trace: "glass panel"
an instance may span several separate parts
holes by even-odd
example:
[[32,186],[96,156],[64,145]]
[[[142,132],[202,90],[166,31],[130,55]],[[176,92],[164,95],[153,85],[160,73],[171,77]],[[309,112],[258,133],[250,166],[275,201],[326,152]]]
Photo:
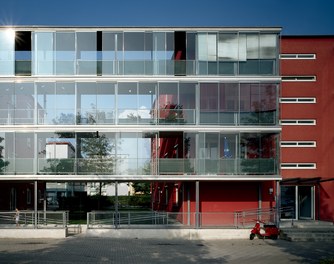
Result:
[[239,34],[239,61],[246,61],[247,57],[247,47],[246,34]]
[[198,33],[198,60],[203,61],[216,61],[217,59],[217,38],[216,34]]
[[115,134],[113,133],[78,133],[76,142],[77,146],[78,168],[78,174],[115,174],[116,164],[117,162],[115,154],[116,153]]
[[97,123],[100,124],[114,124],[115,122],[115,84],[113,83],[109,83],[105,82],[107,83],[97,83]]
[[56,35],[55,47],[56,73],[58,75],[74,75],[75,73],[75,62],[76,58],[75,47],[75,33],[73,32],[57,32]]
[[47,133],[38,133],[37,136],[38,160],[38,173],[45,174],[71,174],[75,173],[75,158],[76,148],[75,135],[72,133],[62,132],[54,133],[51,132]]
[[186,39],[187,37],[186,44],[186,60],[187,66],[186,64],[187,73],[185,74],[190,75],[195,75],[196,71],[195,65],[196,55],[196,34],[194,33],[186,33]]
[[156,115],[156,84],[154,83],[139,83],[138,100],[138,110],[139,122],[142,123],[148,124],[152,122],[155,122],[154,118]]
[[254,125],[259,123],[259,114],[261,106],[260,100],[259,89],[259,84],[246,84],[242,83],[241,85],[240,83],[240,124],[252,124]]
[[178,94],[178,84],[176,83],[159,83],[159,103],[158,101],[159,107],[159,122],[166,123],[174,123],[179,121],[178,116],[179,109]]
[[75,117],[76,113],[75,106],[74,101],[75,103],[75,87],[74,83],[56,83],[56,117],[51,121],[55,124],[59,124],[57,125],[64,124],[71,125],[75,124]]
[[239,67],[239,73],[242,74],[259,74],[259,35],[257,34],[247,34],[246,37],[246,42],[247,48],[246,46],[247,57],[247,61],[245,62],[240,62]]
[[219,88],[219,96],[220,100],[219,104],[220,108],[219,115],[219,123],[221,124],[225,124],[236,125],[238,121],[239,101],[239,84],[235,83],[220,83]]
[[183,143],[183,132],[160,132],[159,139],[159,156],[160,158],[159,163],[160,165],[159,170],[160,174],[176,173],[176,174],[180,173],[184,174],[183,159],[184,152]]
[[153,73],[159,75],[173,75],[174,73],[174,33],[168,32],[154,32],[153,35]]
[[145,56],[144,54],[145,60],[145,74],[149,75],[153,75],[153,37],[153,33],[151,32],[146,32],[145,35]]
[[196,153],[197,149],[196,144],[196,140],[197,134],[195,133],[184,133],[184,160],[185,158],[184,165],[184,172],[188,174],[193,174],[197,171],[196,164]]
[[55,87],[55,83],[38,83],[36,84],[37,88],[37,114],[38,124],[53,124],[53,120],[55,120],[56,116],[56,102]]
[[180,118],[182,118],[184,123],[189,124],[195,124],[196,120],[195,111],[196,113],[196,88],[197,84],[193,83],[180,83],[179,86],[179,109],[183,112],[180,112]]
[[200,158],[203,159],[204,164],[205,168],[205,174],[217,174],[219,169],[217,165],[218,164],[219,150],[218,145],[219,147],[219,137],[218,133],[205,133],[205,139],[204,144],[200,149]]
[[14,117],[15,119],[14,110],[15,109],[14,102],[14,91],[15,91],[14,87],[14,83],[0,83],[0,124],[14,124]]
[[15,31],[11,29],[7,29],[5,30],[1,30],[0,33],[0,75],[14,75],[15,61],[15,54],[14,50],[15,38]]
[[145,74],[145,67],[144,60],[150,59],[145,52],[145,34],[142,32],[125,32],[124,35],[124,75],[133,74]]
[[222,34],[219,34],[218,51],[218,57],[220,61],[237,61],[238,59],[238,35],[236,34],[229,34],[223,33],[225,34],[220,33]]
[[166,74],[169,75],[174,75],[174,32],[167,32],[166,35]]
[[34,84],[32,83],[16,83],[15,86],[15,124],[33,124],[34,122],[35,97],[34,94]]
[[34,65],[34,74],[37,75],[52,75],[54,72],[54,61],[53,40],[53,36],[54,34],[50,32],[35,32],[34,35],[34,61],[33,59]]
[[34,172],[34,156],[35,150],[34,145],[35,147],[34,140],[34,133],[15,133],[15,172],[21,174],[33,174]]
[[96,83],[90,82],[92,83],[77,83],[77,124],[96,124],[97,122],[97,90]]
[[138,174],[147,175],[157,174],[156,173],[156,171],[154,167],[154,160],[153,162],[151,161],[153,156],[152,145],[155,139],[156,134],[152,133],[139,133],[137,134],[138,138],[138,156],[137,154],[138,162]]
[[273,34],[260,34],[260,58],[263,59],[276,59],[277,55],[277,36]]
[[9,164],[8,158],[6,158],[5,153],[6,151],[7,153],[6,142],[6,134],[8,134],[9,133],[1,132],[0,133],[0,175],[5,173],[8,170]]
[[96,75],[97,73],[97,41],[96,32],[77,32],[77,74],[82,75]]
[[139,118],[138,113],[138,102],[137,83],[119,83],[118,86],[118,122],[121,123],[133,124],[137,124]]
[[237,173],[236,154],[236,135],[232,134],[221,134],[219,135],[220,139],[220,146],[219,144],[220,150],[220,156],[219,173],[224,174],[233,174]]
[[277,140],[278,136],[275,134],[242,134],[240,141],[240,172],[243,173],[266,174],[277,174],[277,159],[278,155],[277,144]]
[[248,34],[246,35],[247,43],[247,59],[258,59],[259,57],[259,35],[257,34]]
[[262,124],[271,125],[275,125],[277,122],[277,111],[278,107],[277,88],[277,84],[260,84],[259,90],[260,96],[259,102],[260,106],[259,121]]
[[117,42],[116,33],[104,32],[102,32],[102,75],[109,75],[116,74],[116,69],[115,65],[116,57],[116,52]]
[[299,214],[299,219],[313,219],[313,209],[312,211],[313,205],[313,193],[312,191],[313,187],[309,186],[298,186]]
[[201,83],[200,86],[200,123],[203,124],[217,124],[218,122],[218,98],[219,100],[218,91],[218,84],[214,83]]
[[137,133],[120,133],[117,145],[117,155],[118,159],[117,164],[117,174],[126,175],[133,175],[137,174],[138,163],[138,146]]
[[281,186],[281,207],[286,209],[289,208],[291,209],[289,210],[283,210],[281,214],[281,218],[284,219],[296,219],[296,213],[295,215],[296,209],[296,186]]

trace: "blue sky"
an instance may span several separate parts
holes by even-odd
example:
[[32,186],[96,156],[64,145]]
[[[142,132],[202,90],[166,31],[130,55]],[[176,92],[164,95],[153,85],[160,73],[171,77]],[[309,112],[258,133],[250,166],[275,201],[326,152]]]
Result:
[[165,1],[155,0],[37,0],[2,0],[0,11],[0,25],[42,25],[73,26],[198,26],[282,26],[284,35],[334,35],[334,0],[171,0]]

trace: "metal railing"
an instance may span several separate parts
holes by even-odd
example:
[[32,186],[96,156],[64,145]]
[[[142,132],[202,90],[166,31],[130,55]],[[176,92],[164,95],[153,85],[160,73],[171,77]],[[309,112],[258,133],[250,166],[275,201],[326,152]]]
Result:
[[[29,211],[20,211],[18,224],[20,228],[66,228],[68,225],[69,219],[68,215],[68,211],[37,211],[37,215],[34,211],[27,210]],[[15,211],[5,211],[7,212],[2,211],[0,214],[0,228],[12,228],[16,227],[16,223],[15,216],[16,215]]]
[[185,228],[236,228],[251,228],[257,220],[259,220],[269,224],[279,224],[279,217],[282,211],[287,211],[292,209],[290,208],[282,208],[278,209],[274,208],[265,208],[263,209],[254,209],[242,211],[228,212],[208,212],[204,213],[188,212],[187,213],[171,212],[143,211],[121,211],[117,212],[113,211],[95,211],[87,213],[87,229],[100,228]]

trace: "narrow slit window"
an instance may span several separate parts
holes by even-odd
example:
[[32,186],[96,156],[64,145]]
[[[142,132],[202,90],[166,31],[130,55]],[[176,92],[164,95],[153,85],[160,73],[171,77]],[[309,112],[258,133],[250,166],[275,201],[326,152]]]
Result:
[[316,76],[282,76],[282,81],[285,82],[283,81],[290,82],[288,81],[293,82],[291,81],[299,82],[316,81]]
[[280,54],[280,59],[316,59],[316,55],[314,54]]

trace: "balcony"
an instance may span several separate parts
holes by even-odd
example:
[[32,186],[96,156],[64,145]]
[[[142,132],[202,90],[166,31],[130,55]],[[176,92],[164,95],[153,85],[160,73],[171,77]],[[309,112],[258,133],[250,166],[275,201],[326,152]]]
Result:
[[135,179],[139,175],[152,176],[158,178],[162,175],[168,175],[172,176],[181,175],[193,175],[191,176],[201,175],[205,177],[205,175],[216,175],[217,179],[225,176],[238,175],[274,175],[278,174],[278,164],[276,159],[266,159],[196,159],[138,159],[112,156],[101,158],[87,158],[49,159],[41,158],[37,159],[29,158],[3,159],[3,167],[1,168],[1,174],[9,174],[24,175],[28,174],[49,175],[57,174],[58,175],[87,175],[87,179],[92,175],[113,175],[117,178],[121,178],[125,175],[132,175]]

